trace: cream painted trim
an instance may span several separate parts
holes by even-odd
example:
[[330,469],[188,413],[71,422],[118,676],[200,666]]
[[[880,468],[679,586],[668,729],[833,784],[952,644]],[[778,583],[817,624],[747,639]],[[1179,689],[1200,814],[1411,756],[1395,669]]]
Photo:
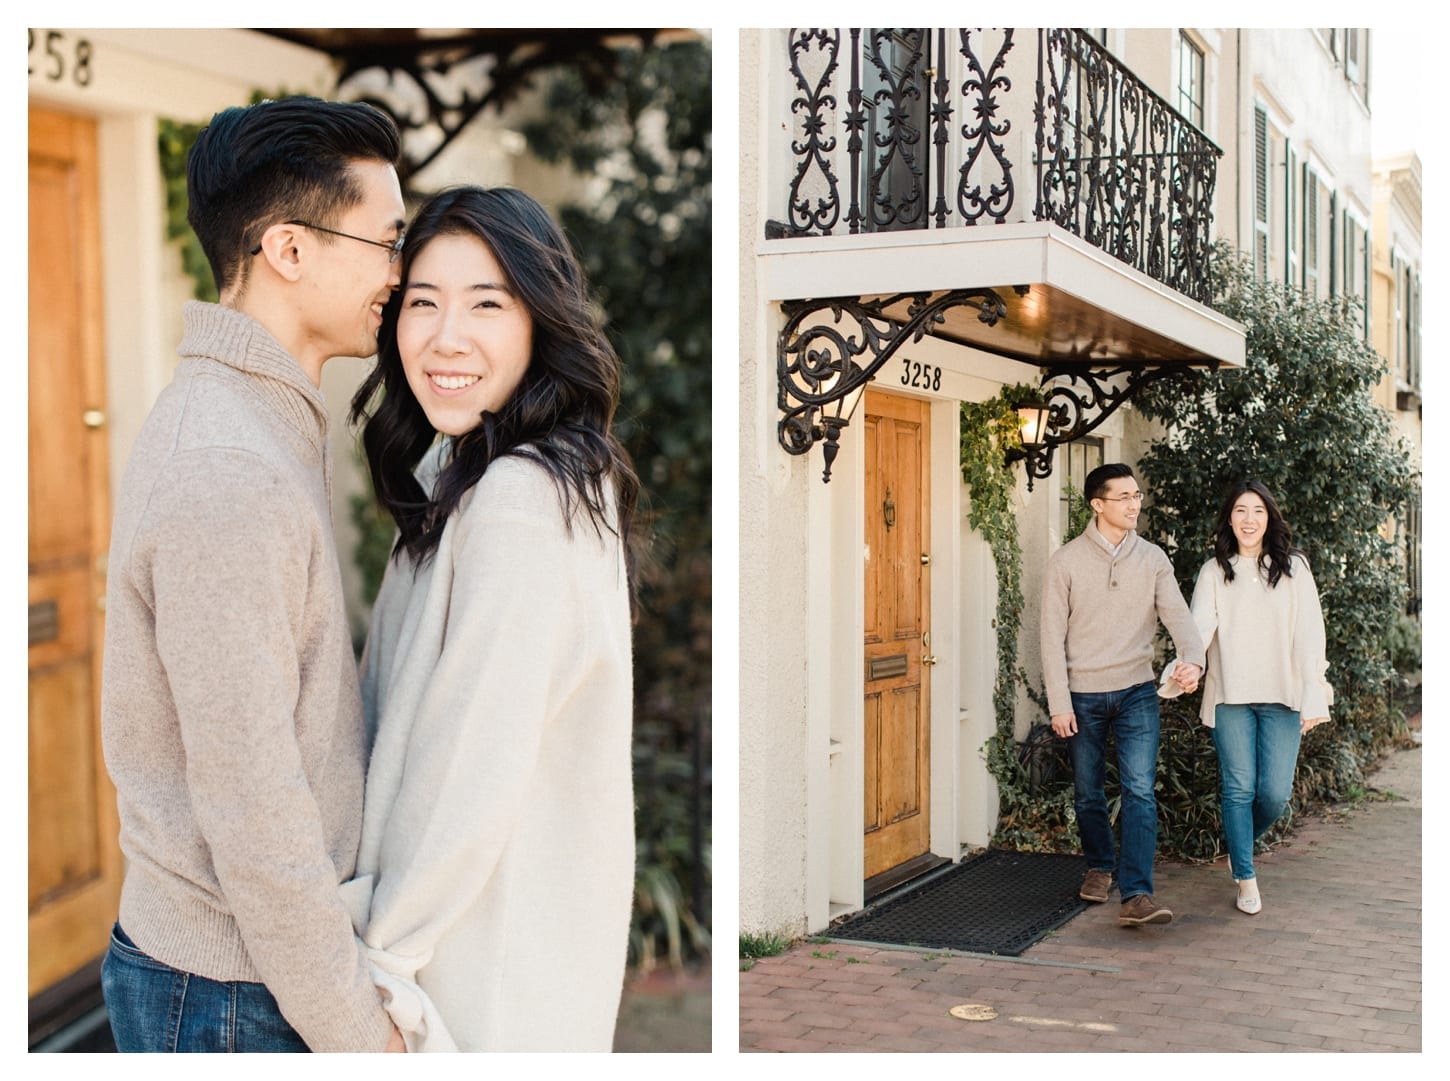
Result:
[[84,87],[71,80],[50,81],[42,68],[28,77],[31,98],[63,102],[71,108],[98,114],[147,112],[190,121],[203,121],[223,107],[245,103],[251,91],[330,94],[334,77],[330,59],[325,54],[243,29],[94,29],[62,29],[66,41],[88,40],[92,46],[92,80]]

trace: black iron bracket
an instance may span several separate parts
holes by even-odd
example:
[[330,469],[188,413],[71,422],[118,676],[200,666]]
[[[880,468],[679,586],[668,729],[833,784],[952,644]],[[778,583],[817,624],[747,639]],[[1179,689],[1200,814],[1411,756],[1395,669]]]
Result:
[[[777,426],[780,445],[792,455],[806,454],[815,443],[824,441],[824,480],[828,484],[841,433],[851,418],[844,406],[851,395],[869,382],[906,342],[917,342],[945,320],[946,312],[958,308],[974,309],[980,322],[993,327],[1006,313],[1005,301],[992,289],[962,289],[943,292],[898,293],[869,301],[855,296],[788,301],[781,305],[787,320],[777,339],[778,406],[782,414]],[[888,310],[899,306],[908,301],[905,318],[886,315]],[[859,328],[859,334],[841,325],[843,316],[849,316]],[[831,322],[822,318],[829,310]]]
[[1041,382],[1049,409],[1047,428],[1042,443],[1009,449],[1006,453],[1007,463],[1024,460],[1030,492],[1035,479],[1044,479],[1051,474],[1052,452],[1056,447],[1083,437],[1098,427],[1114,412],[1150,384],[1167,377],[1195,373],[1195,369],[1183,364],[1152,364],[1101,368],[1053,366],[1044,368]]

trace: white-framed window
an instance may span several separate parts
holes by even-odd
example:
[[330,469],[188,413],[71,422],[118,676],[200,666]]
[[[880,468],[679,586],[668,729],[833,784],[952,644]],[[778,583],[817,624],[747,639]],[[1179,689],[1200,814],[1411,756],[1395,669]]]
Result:
[[1346,207],[1342,210],[1338,224],[1338,283],[1337,295],[1356,296],[1362,300],[1362,330],[1367,340],[1372,332],[1370,293],[1368,286],[1371,273],[1370,230],[1356,212]]
[[1302,242],[1301,251],[1302,273],[1302,287],[1313,296],[1320,296],[1327,276],[1322,274],[1329,242],[1328,215],[1328,190],[1319,172],[1312,163],[1306,162],[1302,168]]
[[1186,32],[1180,31],[1178,45],[1178,90],[1177,107],[1180,113],[1199,129],[1203,130],[1205,126],[1205,53]]
[[1397,256],[1395,266],[1394,313],[1396,332],[1396,370],[1405,385],[1418,391],[1420,384],[1420,276],[1414,264]]
[[1083,486],[1089,472],[1104,464],[1104,443],[1100,438],[1084,437],[1060,446],[1056,453],[1061,457],[1055,469],[1061,473],[1060,518],[1061,536],[1064,542],[1077,534],[1071,525],[1071,512],[1074,505],[1084,502]]

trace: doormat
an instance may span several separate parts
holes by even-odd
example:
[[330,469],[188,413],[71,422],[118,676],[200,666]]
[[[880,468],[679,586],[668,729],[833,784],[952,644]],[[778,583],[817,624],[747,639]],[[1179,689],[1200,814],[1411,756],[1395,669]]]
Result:
[[919,885],[847,919],[827,932],[831,938],[1016,956],[1088,907],[1077,895],[1087,868],[1083,856],[989,850]]

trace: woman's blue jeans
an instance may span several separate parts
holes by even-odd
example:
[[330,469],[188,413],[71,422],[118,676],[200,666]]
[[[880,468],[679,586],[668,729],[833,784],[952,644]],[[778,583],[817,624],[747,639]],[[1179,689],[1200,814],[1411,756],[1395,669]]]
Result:
[[171,968],[137,949],[118,924],[113,929],[110,946],[102,966],[102,988],[118,1052],[306,1052],[310,1049],[282,1016],[274,998],[263,984],[243,981],[219,982]]
[[1153,861],[1156,848],[1156,803],[1154,790],[1160,730],[1160,716],[1155,684],[1150,681],[1119,691],[1070,694],[1078,730],[1068,741],[1074,767],[1075,809],[1084,855],[1090,869],[1112,872],[1115,864],[1113,835],[1104,788],[1107,739],[1111,729],[1116,744],[1121,798],[1121,849],[1117,864],[1120,900],[1151,893]]
[[1253,856],[1254,842],[1281,816],[1291,794],[1301,736],[1299,713],[1281,704],[1252,703],[1216,705],[1213,737],[1219,759],[1221,778],[1221,814],[1233,877],[1238,880],[1255,878]]

